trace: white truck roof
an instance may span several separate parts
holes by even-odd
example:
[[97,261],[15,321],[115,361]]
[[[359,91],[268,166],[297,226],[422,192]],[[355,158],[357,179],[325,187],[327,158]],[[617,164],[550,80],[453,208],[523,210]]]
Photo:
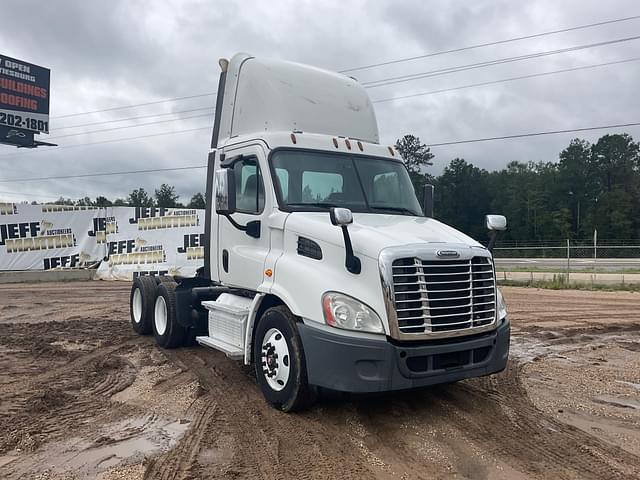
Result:
[[373,143],[379,143],[379,134],[374,109],[364,88],[350,77],[311,66],[278,60],[257,58],[241,53],[234,56],[228,64],[220,121],[220,126],[217,146],[223,146],[231,137],[266,132],[288,132],[297,131],[347,137]]

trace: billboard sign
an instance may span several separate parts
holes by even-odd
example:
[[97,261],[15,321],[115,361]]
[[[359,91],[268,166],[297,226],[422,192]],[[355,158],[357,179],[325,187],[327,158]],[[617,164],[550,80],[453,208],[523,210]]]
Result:
[[7,127],[10,131],[0,133],[0,140],[4,143],[16,143],[11,141],[24,138],[16,133],[5,140],[5,136],[14,131],[27,135],[31,133],[49,133],[49,104],[50,82],[50,70],[39,66],[35,65],[0,54],[0,127]]

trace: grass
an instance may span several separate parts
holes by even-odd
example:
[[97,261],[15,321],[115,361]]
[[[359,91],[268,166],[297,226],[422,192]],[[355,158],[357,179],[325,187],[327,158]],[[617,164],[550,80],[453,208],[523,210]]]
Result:
[[554,274],[552,280],[526,280],[522,281],[510,280],[502,280],[498,279],[499,286],[514,286],[558,290],[573,289],[578,290],[601,291],[623,291],[640,292],[640,284],[628,284],[622,283],[609,285],[584,282],[571,282],[567,280],[566,274]]

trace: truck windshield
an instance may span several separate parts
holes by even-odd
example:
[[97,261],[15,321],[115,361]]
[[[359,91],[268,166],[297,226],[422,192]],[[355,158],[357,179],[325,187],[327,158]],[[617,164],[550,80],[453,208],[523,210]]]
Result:
[[273,173],[281,207],[295,211],[322,211],[334,206],[348,208],[355,212],[384,213],[401,215],[422,216],[421,209],[416,197],[407,170],[400,161],[380,158],[338,153],[327,153],[287,150],[273,152],[271,160]]

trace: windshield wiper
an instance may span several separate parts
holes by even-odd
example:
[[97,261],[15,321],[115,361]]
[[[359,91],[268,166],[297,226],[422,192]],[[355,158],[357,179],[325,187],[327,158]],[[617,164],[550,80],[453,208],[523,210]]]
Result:
[[288,206],[299,207],[312,207],[325,208],[338,207],[339,205],[333,203],[327,202],[301,202],[297,203],[287,203]]
[[413,216],[420,216],[414,211],[404,207],[381,206],[374,206],[370,205],[370,208],[374,210],[388,211],[393,212],[405,213],[409,214]]

